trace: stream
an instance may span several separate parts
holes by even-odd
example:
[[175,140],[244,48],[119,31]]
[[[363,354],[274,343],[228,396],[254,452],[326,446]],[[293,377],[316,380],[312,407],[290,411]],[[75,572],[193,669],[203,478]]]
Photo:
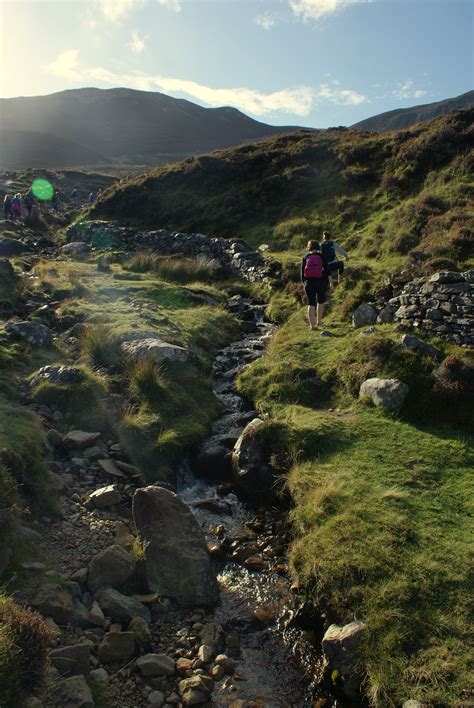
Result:
[[[287,563],[288,540],[284,537],[285,520],[282,512],[276,508],[256,511],[240,501],[230,489],[229,479],[206,479],[195,473],[195,459],[187,458],[181,465],[178,476],[178,494],[194,511],[218,560],[218,577],[221,588],[221,601],[215,612],[215,619],[223,625],[227,633],[235,635],[238,648],[233,656],[237,675],[232,682],[225,680],[216,684],[212,699],[220,706],[263,708],[298,708],[340,705],[338,701],[318,687],[323,671],[323,657],[311,643],[312,635],[300,629],[291,621],[301,603],[291,586]],[[214,364],[214,391],[223,406],[221,416],[213,425],[211,437],[202,445],[208,448],[219,444],[230,451],[247,422],[258,416],[236,390],[235,381],[239,372],[262,354],[275,329],[274,325],[264,321],[263,307],[241,299],[237,311],[239,318],[254,322],[253,331],[219,352]],[[218,551],[222,548],[226,549],[221,558]]]

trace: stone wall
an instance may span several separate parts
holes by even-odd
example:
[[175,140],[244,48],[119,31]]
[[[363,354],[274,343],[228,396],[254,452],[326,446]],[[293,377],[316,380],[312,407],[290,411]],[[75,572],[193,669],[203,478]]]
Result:
[[392,312],[394,320],[405,326],[422,330],[429,336],[437,336],[474,349],[474,269],[463,273],[457,272],[440,272],[428,277],[418,278],[404,285],[400,294],[389,301],[386,309]]
[[279,264],[270,259],[264,259],[261,253],[254,251],[244,242],[198,234],[175,233],[162,229],[154,231],[141,231],[135,228],[124,226],[117,222],[95,221],[72,225],[67,231],[68,241],[83,241],[100,250],[147,251],[161,255],[183,254],[192,257],[233,274],[237,274],[252,282],[261,282],[269,284],[272,278],[279,276]]

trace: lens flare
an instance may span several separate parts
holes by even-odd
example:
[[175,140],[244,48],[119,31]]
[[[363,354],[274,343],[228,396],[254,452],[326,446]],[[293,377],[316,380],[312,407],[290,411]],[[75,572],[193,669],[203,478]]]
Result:
[[32,186],[32,193],[37,199],[41,201],[45,201],[50,200],[53,196],[55,191],[53,186],[47,179],[38,178],[33,181]]

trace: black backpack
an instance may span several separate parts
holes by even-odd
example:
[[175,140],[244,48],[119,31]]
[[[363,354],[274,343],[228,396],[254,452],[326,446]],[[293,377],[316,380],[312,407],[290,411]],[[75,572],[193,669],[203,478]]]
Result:
[[330,263],[337,260],[335,250],[332,241],[324,241],[321,245],[321,251],[324,259],[326,263]]

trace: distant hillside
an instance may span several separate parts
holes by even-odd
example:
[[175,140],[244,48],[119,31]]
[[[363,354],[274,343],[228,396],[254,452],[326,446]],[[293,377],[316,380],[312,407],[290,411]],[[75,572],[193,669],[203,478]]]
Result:
[[430,259],[430,267],[455,267],[473,256],[474,241],[473,177],[474,113],[472,109],[447,114],[403,131],[380,134],[363,133],[353,130],[303,131],[185,161],[112,186],[94,208],[93,216],[108,219],[128,219],[152,228],[165,227],[178,230],[244,238],[255,246],[265,242],[275,250],[301,253],[309,237],[319,236],[324,228],[330,228],[345,246],[371,261],[384,261],[387,268],[398,265],[405,258],[417,257],[424,264]]
[[204,108],[186,100],[172,98],[161,93],[132,90],[123,88],[103,90],[94,87],[60,92],[46,96],[0,99],[0,141],[2,145],[0,169],[20,169],[26,167],[57,167],[113,163],[159,165],[193,155],[295,130],[289,127],[275,127],[253,120],[233,107]]
[[420,122],[430,120],[435,117],[446,113],[453,110],[465,109],[474,107],[474,91],[470,91],[455,98],[448,99],[433,103],[426,104],[404,109],[397,109],[387,112],[382,113],[354,124],[352,128],[374,132],[382,132],[409,127],[414,124]]

